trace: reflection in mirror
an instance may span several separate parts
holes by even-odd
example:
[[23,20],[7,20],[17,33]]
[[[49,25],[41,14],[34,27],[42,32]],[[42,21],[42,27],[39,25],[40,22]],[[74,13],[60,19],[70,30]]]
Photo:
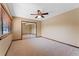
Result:
[[1,3],[0,5],[0,37],[2,34],[2,22],[1,11]]
[[0,36],[1,36],[10,32],[11,32],[11,20],[8,14],[2,5],[0,3]]

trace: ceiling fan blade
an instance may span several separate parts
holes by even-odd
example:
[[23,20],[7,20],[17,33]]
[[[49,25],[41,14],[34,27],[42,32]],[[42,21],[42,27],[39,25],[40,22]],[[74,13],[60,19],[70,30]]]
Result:
[[48,15],[48,13],[42,13],[42,15]]
[[41,15],[42,18],[45,18],[43,17],[45,16]]
[[37,18],[38,18],[38,16],[34,17]]
[[39,15],[37,14],[29,14],[32,15]]

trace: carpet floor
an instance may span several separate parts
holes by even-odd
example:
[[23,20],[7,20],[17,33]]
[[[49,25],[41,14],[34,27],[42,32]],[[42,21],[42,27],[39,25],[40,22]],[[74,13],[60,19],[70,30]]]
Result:
[[79,54],[79,49],[74,47],[70,46],[60,43],[50,40],[46,39],[41,37],[37,38],[33,35],[24,35],[22,40],[14,41],[13,42],[7,54],[7,56],[78,56]]

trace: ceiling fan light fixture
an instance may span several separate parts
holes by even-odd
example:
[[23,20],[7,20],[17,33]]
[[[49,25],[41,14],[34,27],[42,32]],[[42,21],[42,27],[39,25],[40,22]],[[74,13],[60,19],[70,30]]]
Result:
[[36,17],[39,18],[41,18],[41,16]]

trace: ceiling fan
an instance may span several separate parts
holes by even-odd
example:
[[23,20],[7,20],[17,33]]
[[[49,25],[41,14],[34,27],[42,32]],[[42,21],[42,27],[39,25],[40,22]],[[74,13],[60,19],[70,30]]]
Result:
[[37,14],[30,14],[32,15],[36,15],[35,19],[36,18],[41,18],[39,17],[45,18],[44,15],[48,15],[48,12],[44,13],[40,11],[42,10],[37,10]]

